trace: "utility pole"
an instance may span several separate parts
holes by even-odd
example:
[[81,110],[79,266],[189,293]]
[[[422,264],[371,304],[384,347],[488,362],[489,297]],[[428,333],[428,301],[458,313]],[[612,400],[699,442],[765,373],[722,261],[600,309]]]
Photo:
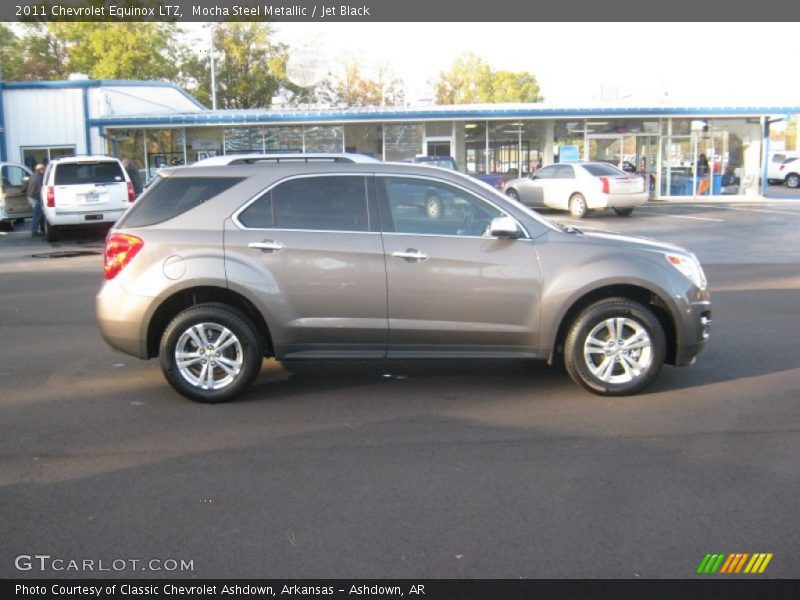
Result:
[[214,43],[214,38],[216,27],[216,23],[212,22],[211,24],[210,49],[210,65],[211,87],[212,107],[213,111],[217,109],[216,84],[216,77]]

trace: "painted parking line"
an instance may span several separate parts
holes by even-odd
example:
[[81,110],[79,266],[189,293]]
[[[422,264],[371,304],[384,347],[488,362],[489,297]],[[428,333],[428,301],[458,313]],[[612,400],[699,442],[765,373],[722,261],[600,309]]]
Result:
[[685,215],[679,215],[665,214],[664,216],[674,218],[690,219],[695,220],[717,222],[725,222],[725,220],[716,218],[704,217],[700,217]]
[[774,210],[758,208],[749,208],[729,206],[701,205],[697,204],[692,206],[704,208],[713,208],[723,210],[731,210],[745,212],[754,212],[775,214],[800,216],[800,212],[781,210]]

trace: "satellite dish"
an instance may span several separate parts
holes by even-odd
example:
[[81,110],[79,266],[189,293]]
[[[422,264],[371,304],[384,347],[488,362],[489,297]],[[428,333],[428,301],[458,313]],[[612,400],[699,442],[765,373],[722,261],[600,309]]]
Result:
[[321,52],[319,48],[303,48],[292,53],[287,61],[286,72],[288,79],[293,83],[302,87],[311,87],[321,82],[327,74],[327,66],[320,58]]

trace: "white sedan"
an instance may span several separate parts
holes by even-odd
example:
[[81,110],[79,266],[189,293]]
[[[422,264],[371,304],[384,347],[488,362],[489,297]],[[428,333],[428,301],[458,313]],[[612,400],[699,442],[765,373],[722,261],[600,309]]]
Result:
[[505,190],[507,195],[525,205],[535,208],[548,208],[562,210],[568,210],[573,217],[582,218],[590,211],[611,208],[620,216],[629,216],[636,206],[647,203],[648,197],[645,180],[641,176],[629,174],[614,166],[600,162],[581,162],[550,165],[538,170],[527,177],[508,181]]

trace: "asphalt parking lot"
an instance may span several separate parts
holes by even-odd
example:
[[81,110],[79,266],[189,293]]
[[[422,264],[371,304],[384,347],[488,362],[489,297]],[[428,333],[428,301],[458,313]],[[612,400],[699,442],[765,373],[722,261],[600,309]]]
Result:
[[[197,405],[175,395],[163,380],[157,364],[112,353],[94,325],[94,296],[102,279],[102,236],[77,237],[52,245],[19,230],[0,236],[0,331],[4,343],[0,365],[0,577],[106,577],[110,573],[17,571],[14,557],[38,552],[67,559],[170,559],[194,561],[190,572],[124,570],[111,575],[155,577],[559,578],[563,577],[690,578],[707,552],[774,552],[766,577],[800,577],[800,477],[800,354],[796,338],[800,329],[800,203],[777,200],[764,204],[647,205],[626,219],[603,213],[577,222],[558,213],[547,215],[573,225],[647,236],[679,243],[696,253],[706,268],[713,299],[713,333],[707,349],[690,368],[666,368],[648,392],[631,398],[600,398],[578,388],[561,369],[531,362],[306,364],[290,373],[275,361],[266,361],[258,381],[242,400],[226,405]],[[82,253],[60,259],[46,253],[67,251]]]

